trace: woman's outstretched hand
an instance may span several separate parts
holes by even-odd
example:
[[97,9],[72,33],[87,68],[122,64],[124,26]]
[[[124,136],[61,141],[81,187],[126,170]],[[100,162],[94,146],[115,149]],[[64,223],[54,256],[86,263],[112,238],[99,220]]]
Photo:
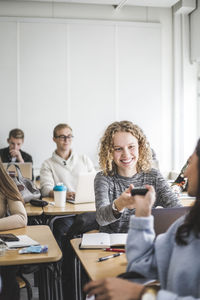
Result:
[[131,190],[135,187],[131,184],[128,189],[125,190],[120,196],[120,197],[115,200],[115,205],[119,211],[126,207],[126,208],[131,209],[135,208],[137,210],[136,211],[135,215],[139,217],[149,216],[151,213],[151,209],[155,200],[155,191],[153,187],[153,186],[148,185],[144,186],[148,189],[148,191],[145,196],[138,195],[132,196],[131,194]]

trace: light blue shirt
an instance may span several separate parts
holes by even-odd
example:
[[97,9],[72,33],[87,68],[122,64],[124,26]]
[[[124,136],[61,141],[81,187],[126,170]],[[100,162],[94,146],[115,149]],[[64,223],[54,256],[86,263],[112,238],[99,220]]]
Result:
[[184,216],[179,219],[173,224],[171,226],[166,233],[159,235],[155,240],[155,234],[153,226],[153,216],[147,217],[140,217],[132,216],[130,220],[130,226],[127,239],[126,252],[128,263],[127,271],[134,271],[139,273],[148,278],[160,280],[161,285],[161,289],[158,293],[157,300],[189,300],[200,299],[200,240],[195,237],[192,232],[188,238],[188,245],[184,246],[177,245],[175,238],[176,230],[184,220]]

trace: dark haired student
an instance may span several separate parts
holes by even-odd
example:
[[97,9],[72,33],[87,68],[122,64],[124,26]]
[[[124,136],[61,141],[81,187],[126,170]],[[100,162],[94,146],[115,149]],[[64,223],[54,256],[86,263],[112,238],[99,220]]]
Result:
[[151,287],[146,287],[142,285],[117,278],[112,278],[91,282],[85,286],[85,291],[90,295],[95,294],[95,300],[131,300],[143,300],[147,299],[156,300],[200,300],[200,261],[199,257],[200,249],[200,139],[195,150],[189,160],[189,163],[183,175],[188,178],[188,194],[192,196],[196,196],[196,201],[188,214],[180,218],[170,227],[166,233],[159,235],[155,240],[155,233],[153,227],[153,217],[151,214],[151,209],[155,200],[155,192],[153,186],[147,186],[149,192],[144,196],[134,196],[133,200],[135,204],[136,210],[135,216],[131,216],[126,249],[128,264],[127,271],[135,271],[149,278],[154,278],[160,281],[161,287],[159,292]]

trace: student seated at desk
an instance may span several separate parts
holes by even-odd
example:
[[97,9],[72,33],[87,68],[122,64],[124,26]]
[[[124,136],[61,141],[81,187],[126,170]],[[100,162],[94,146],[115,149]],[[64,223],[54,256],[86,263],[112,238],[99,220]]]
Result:
[[131,193],[132,186],[139,187],[149,184],[154,186],[156,193],[156,197],[155,206],[170,207],[182,206],[176,195],[171,189],[166,181],[158,170],[151,167],[152,163],[152,152],[146,137],[141,129],[136,125],[128,121],[122,121],[110,124],[106,130],[101,140],[99,155],[99,163],[102,171],[97,174],[95,178],[95,195],[97,222],[100,224],[100,231],[111,233],[114,232],[128,232],[129,217],[135,212],[135,204],[132,199]]
[[[78,175],[82,172],[94,172],[95,170],[92,161],[85,155],[81,155],[74,152],[71,147],[72,145],[73,135],[71,127],[67,124],[59,124],[54,128],[53,135],[53,140],[56,144],[56,149],[53,153],[52,157],[46,160],[42,165],[40,173],[40,183],[42,195],[48,197],[53,197],[53,188],[57,183],[61,182],[65,184],[67,188],[67,199],[74,199],[75,197],[76,188],[78,181]],[[65,242],[65,236],[73,223],[74,223],[75,216],[67,217],[60,217],[54,221],[53,228],[53,233],[63,252],[63,265],[62,267],[63,271],[62,275],[63,285],[63,291],[66,298],[73,299],[72,282],[71,284],[72,276],[72,268],[71,264],[73,263],[72,254],[73,252],[68,238]]]
[[133,199],[136,209],[136,215],[131,217],[126,248],[126,252],[128,263],[127,271],[134,271],[139,273],[148,278],[154,278],[159,280],[161,287],[159,291],[149,287],[145,287],[141,284],[133,283],[117,278],[113,278],[91,282],[85,286],[85,291],[90,295],[95,294],[95,300],[105,299],[114,300],[126,300],[130,299],[141,300],[145,299],[166,300],[194,300],[200,299],[200,275],[199,277],[200,267],[199,253],[200,245],[200,138],[195,150],[189,160],[189,164],[183,175],[188,178],[188,195],[197,197],[195,203],[187,215],[180,218],[170,227],[166,233],[159,235],[155,240],[155,233],[153,227],[153,218],[151,215],[151,209],[155,200],[155,192],[153,186],[148,186],[148,193],[144,196],[134,196]]
[[[23,200],[14,182],[13,181],[4,169],[2,164],[0,161],[0,231],[18,228],[26,226],[27,222],[27,215],[24,207]],[[0,300],[11,300],[15,299],[15,300],[19,299],[19,288],[16,281],[16,276],[17,268],[12,266],[7,267],[0,267],[0,272],[2,279],[2,290],[0,294]]]
[[9,136],[7,140],[9,147],[4,148],[0,149],[0,159],[1,161],[6,163],[11,162],[21,162],[19,163],[29,162],[33,163],[32,157],[27,153],[21,150],[24,140],[24,132],[20,129],[14,129],[9,132]]
[[[78,176],[80,172],[94,172],[94,167],[92,161],[85,155],[81,155],[74,152],[71,147],[73,138],[72,128],[67,124],[58,124],[53,131],[53,140],[56,144],[56,149],[53,153],[51,158],[47,159],[42,165],[40,172],[40,185],[43,198],[44,197],[54,197],[53,188],[57,183],[62,182],[67,188],[67,199],[74,199],[75,195],[76,188],[78,180]],[[66,233],[74,221],[74,217],[64,217],[57,219],[54,223],[54,234],[60,245],[62,236]]]
[[[17,163],[25,163],[29,162],[33,164],[33,161],[31,155],[21,150],[21,148],[24,142],[24,133],[21,129],[15,128],[17,129],[14,129],[9,132],[9,136],[7,140],[9,147],[4,148],[0,149],[0,161],[2,161],[4,163],[16,162]],[[32,172],[32,179],[34,179],[33,169]]]

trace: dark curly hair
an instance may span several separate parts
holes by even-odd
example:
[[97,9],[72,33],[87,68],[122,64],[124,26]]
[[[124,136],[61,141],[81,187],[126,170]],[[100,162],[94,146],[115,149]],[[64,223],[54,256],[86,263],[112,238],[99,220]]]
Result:
[[198,157],[198,183],[196,199],[195,203],[186,217],[184,222],[177,230],[175,239],[176,239],[177,244],[182,245],[187,245],[187,238],[192,231],[193,231],[196,238],[200,238],[200,139],[199,139],[196,146],[195,151]]
[[113,175],[115,171],[116,167],[113,158],[113,153],[114,147],[113,142],[113,138],[116,132],[128,132],[132,134],[138,140],[139,150],[139,158],[137,164],[137,172],[146,171],[151,170],[152,154],[151,149],[146,137],[141,128],[129,121],[121,121],[119,122],[115,122],[109,125],[100,141],[99,160],[99,164],[102,170],[105,175]]

